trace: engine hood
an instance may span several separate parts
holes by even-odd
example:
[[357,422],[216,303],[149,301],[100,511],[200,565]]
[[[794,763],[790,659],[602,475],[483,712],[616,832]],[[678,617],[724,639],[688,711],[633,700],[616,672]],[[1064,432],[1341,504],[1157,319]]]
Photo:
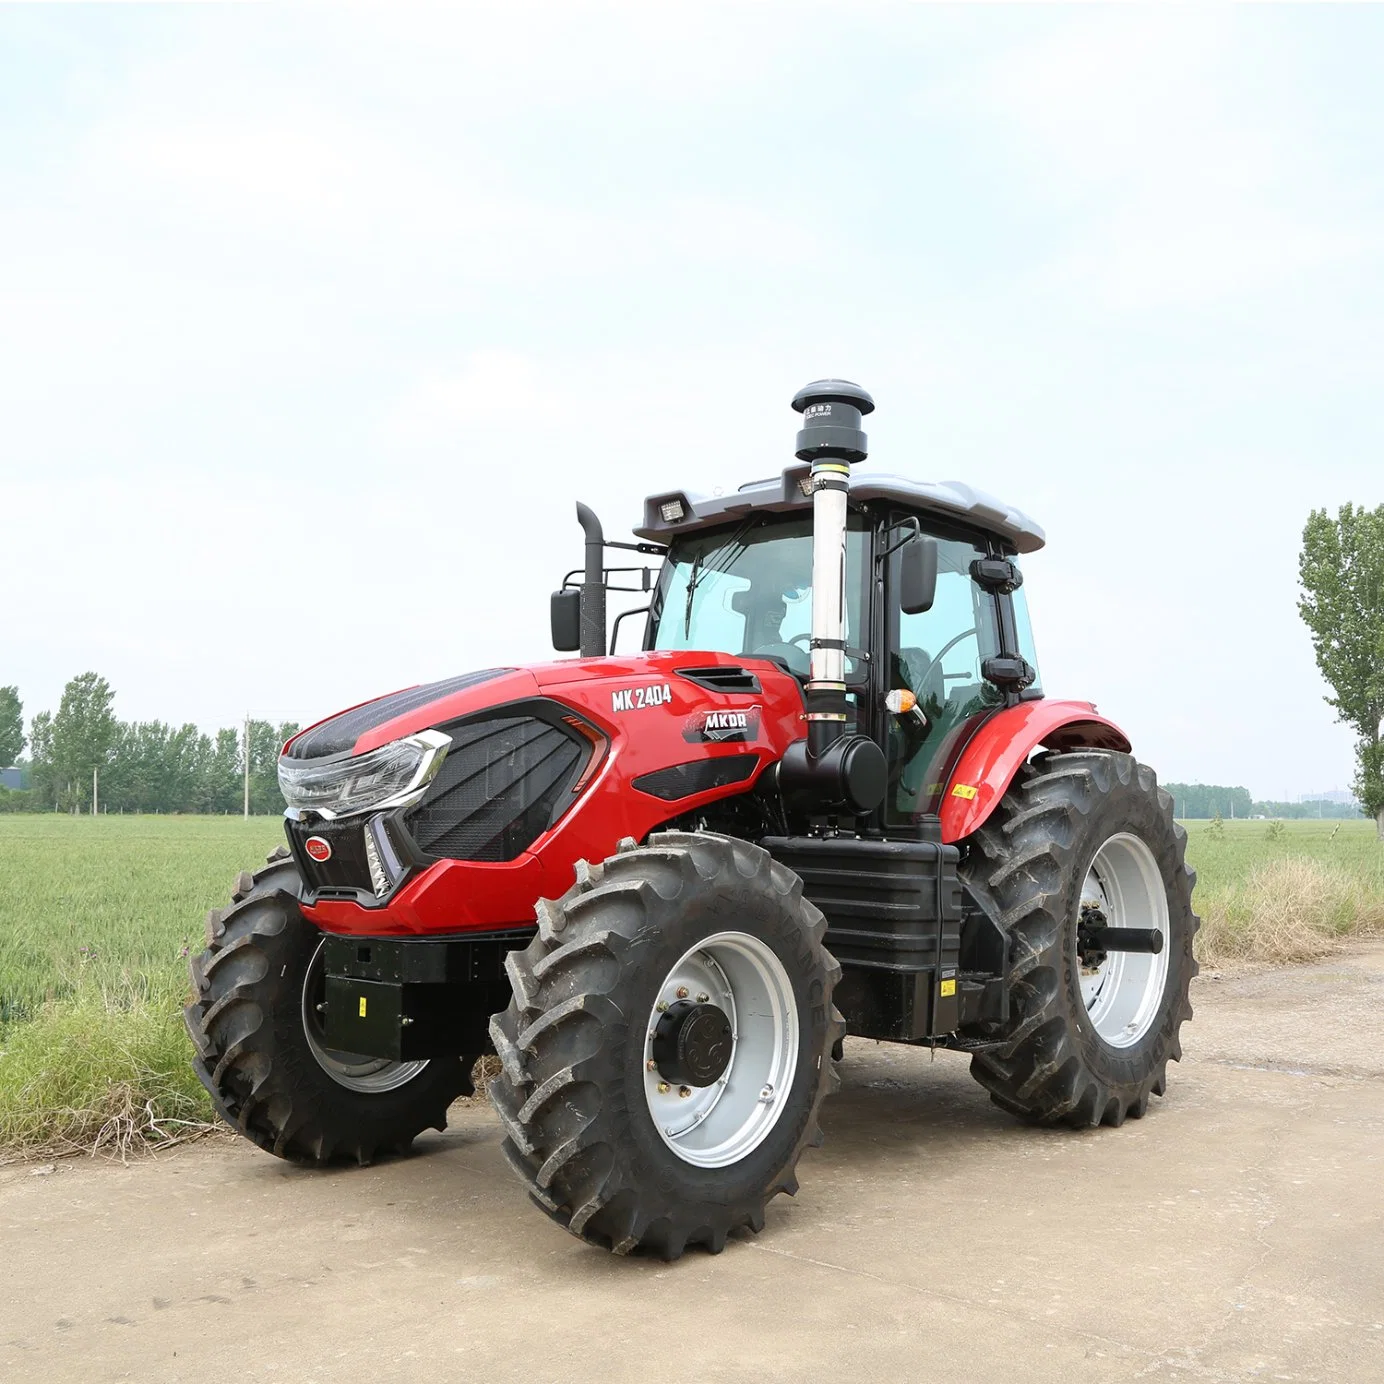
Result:
[[580,702],[582,685],[624,679],[636,680],[717,669],[723,677],[740,668],[754,678],[797,687],[796,680],[771,661],[703,651],[657,651],[630,655],[560,660],[528,667],[487,669],[397,691],[340,712],[305,729],[284,745],[284,756],[305,761],[348,753],[361,754],[400,738],[499,705],[541,695],[564,699],[564,689]]

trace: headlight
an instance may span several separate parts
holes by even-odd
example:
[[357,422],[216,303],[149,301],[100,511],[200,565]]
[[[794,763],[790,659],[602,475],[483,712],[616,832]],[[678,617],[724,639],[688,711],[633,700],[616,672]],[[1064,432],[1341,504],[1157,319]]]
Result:
[[431,782],[444,758],[452,738],[438,731],[427,730],[360,755],[333,756],[329,759],[300,761],[284,757],[278,762],[278,779],[284,799],[290,809],[311,810],[328,819],[399,805],[410,801]]

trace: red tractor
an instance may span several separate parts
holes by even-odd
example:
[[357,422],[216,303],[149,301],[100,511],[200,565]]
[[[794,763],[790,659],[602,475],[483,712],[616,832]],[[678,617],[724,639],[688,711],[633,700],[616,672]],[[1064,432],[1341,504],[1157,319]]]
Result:
[[[212,912],[186,1015],[199,1074],[224,1120],[270,1153],[310,1164],[403,1151],[469,1090],[477,1056],[499,1055],[490,1094],[504,1129],[503,1154],[542,1210],[576,1236],[619,1253],[643,1248],[671,1260],[694,1242],[719,1252],[732,1230],[760,1230],[773,1195],[794,1190],[801,1151],[820,1140],[819,1116],[846,1034],[969,1052],[973,1074],[1003,1109],[1038,1123],[1088,1127],[1142,1116],[1179,1052],[1193,962],[1192,876],[1169,799],[1119,728],[1087,702],[1050,700],[1041,692],[1018,558],[1043,546],[1043,531],[1021,512],[967,486],[862,471],[871,396],[854,383],[826,379],[798,393],[797,465],[724,496],[673,490],[647,498],[637,543],[610,543],[582,505],[587,561],[552,598],[553,645],[580,657],[472,673],[388,695],[309,727],[285,745],[280,765],[288,842],[261,872],[240,876],[229,908]],[[607,654],[606,595],[612,574],[633,569],[650,595],[642,653]],[[662,560],[657,570],[606,567],[611,547]]]

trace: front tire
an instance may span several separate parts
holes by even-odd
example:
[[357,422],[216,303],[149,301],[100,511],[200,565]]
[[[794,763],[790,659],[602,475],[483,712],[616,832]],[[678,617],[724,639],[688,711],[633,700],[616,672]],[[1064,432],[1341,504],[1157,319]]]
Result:
[[268,857],[268,868],[238,877],[230,908],[208,914],[207,949],[189,960],[194,999],[185,1009],[185,1024],[197,1051],[192,1065],[223,1121],[264,1150],[291,1161],[321,1165],[341,1157],[365,1165],[381,1152],[405,1153],[415,1136],[427,1128],[445,1129],[447,1108],[455,1098],[472,1092],[469,1057],[399,1063],[327,1048],[316,1008],[324,986],[321,965],[322,934],[303,917],[298,901],[301,882],[295,865],[282,847]]
[[803,896],[799,877],[745,841],[704,833],[663,833],[594,867],[579,862],[576,885],[559,900],[539,903],[539,933],[526,950],[506,957],[515,998],[490,1026],[502,1070],[489,1089],[506,1133],[502,1151],[541,1209],[578,1238],[621,1254],[643,1247],[672,1261],[691,1243],[719,1252],[736,1228],[762,1229],[769,1199],[798,1190],[795,1169],[804,1147],[820,1142],[819,1105],[838,1080],[828,1056],[841,1031],[830,1000],[841,969],[824,947],[825,919]]
[[[1185,863],[1186,832],[1174,821],[1172,798],[1158,787],[1154,772],[1128,755],[1090,751],[1042,756],[1021,771],[992,817],[971,840],[963,873],[972,892],[985,903],[1009,937],[1011,1019],[1003,1031],[976,1035],[988,1043],[972,1057],[971,1072],[1004,1110],[1039,1123],[1087,1127],[1144,1116],[1150,1096],[1165,1094],[1167,1062],[1181,1059],[1180,1027],[1192,1014],[1188,986],[1197,969],[1192,942],[1200,923],[1190,905],[1195,874]],[[1095,965],[1077,949],[1082,910],[1098,909],[1112,926],[1163,930],[1164,950],[1158,955],[1118,954]]]

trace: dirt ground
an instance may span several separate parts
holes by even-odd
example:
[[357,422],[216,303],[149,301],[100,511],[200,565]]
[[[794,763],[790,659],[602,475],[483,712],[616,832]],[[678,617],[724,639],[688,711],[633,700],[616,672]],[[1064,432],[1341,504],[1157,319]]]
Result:
[[1144,1121],[1082,1134],[1026,1129],[992,1108],[959,1057],[851,1041],[824,1146],[803,1160],[801,1194],[772,1204],[765,1233],[734,1240],[718,1259],[696,1250],[678,1264],[617,1259],[587,1248],[542,1218],[501,1161],[497,1123],[483,1103],[459,1104],[448,1132],[419,1140],[419,1156],[362,1170],[314,1173],[292,1168],[233,1140],[215,1140],[126,1167],[78,1160],[0,1170],[0,1381],[27,1381],[499,1381],[812,1380],[1043,1381],[1207,1380],[1384,1381],[1384,945],[1311,967],[1198,979],[1185,1059]]

